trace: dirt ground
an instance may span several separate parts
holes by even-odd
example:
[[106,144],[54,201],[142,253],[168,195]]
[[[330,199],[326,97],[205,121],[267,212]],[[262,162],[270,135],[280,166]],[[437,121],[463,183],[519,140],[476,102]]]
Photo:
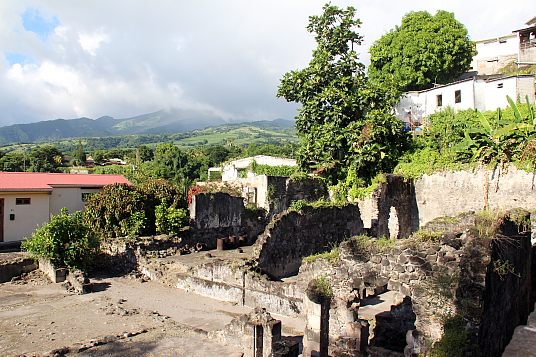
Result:
[[[0,356],[43,356],[50,355],[83,356],[242,356],[242,351],[235,346],[223,346],[207,338],[207,332],[223,329],[235,316],[250,312],[250,308],[204,297],[143,279],[133,274],[120,277],[92,277],[93,293],[82,295],[71,294],[60,284],[53,284],[38,271],[33,271],[19,279],[0,285]],[[303,321],[273,315],[282,320],[284,336],[302,335]]]

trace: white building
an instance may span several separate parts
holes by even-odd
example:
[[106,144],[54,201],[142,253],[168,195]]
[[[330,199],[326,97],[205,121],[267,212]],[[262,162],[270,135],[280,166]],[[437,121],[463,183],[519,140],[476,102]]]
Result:
[[413,129],[420,126],[426,117],[445,108],[450,107],[456,110],[471,109],[477,109],[482,112],[499,108],[505,108],[509,105],[506,97],[510,96],[515,101],[518,97],[523,103],[529,96],[529,102],[534,104],[535,98],[534,75],[520,75],[506,76],[478,76],[425,90],[408,92],[403,95],[399,104],[395,109],[397,118],[403,121],[408,129]]
[[[209,168],[208,174],[210,179],[213,172],[221,172],[221,177],[222,181],[228,181],[240,178],[240,172],[246,170],[249,165],[254,161],[259,165],[280,166],[296,166],[297,164],[296,160],[292,159],[262,155],[257,155],[257,156],[234,160],[227,163],[221,168]],[[246,172],[245,177],[252,177],[256,175],[251,172]]]
[[515,31],[511,34],[494,38],[483,39],[475,42],[477,54],[473,58],[471,66],[473,71],[477,71],[479,75],[486,75],[499,73],[502,68],[511,63],[515,63],[519,65],[525,65],[536,64],[536,17],[534,17],[526,22],[527,27]]
[[131,183],[121,175],[93,175],[50,173],[16,172],[0,172],[0,242],[19,241],[31,236],[37,227],[49,222],[51,215],[58,215],[64,207],[68,209],[70,213],[83,210],[86,202],[93,193],[100,192],[105,185],[116,183]]

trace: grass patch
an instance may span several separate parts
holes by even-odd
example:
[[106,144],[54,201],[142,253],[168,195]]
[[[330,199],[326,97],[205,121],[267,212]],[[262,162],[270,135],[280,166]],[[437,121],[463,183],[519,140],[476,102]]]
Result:
[[439,242],[440,238],[443,236],[443,232],[432,232],[422,229],[421,229],[414,233],[413,233],[412,237],[422,242]]
[[312,262],[317,260],[318,259],[324,259],[328,261],[329,263],[333,265],[338,263],[339,262],[339,258],[340,248],[338,247],[334,247],[329,251],[308,256],[303,258],[304,261],[308,262]]
[[350,238],[347,243],[349,248],[352,250],[352,253],[358,256],[366,256],[370,254],[385,253],[389,253],[395,246],[399,246],[401,241],[387,238],[384,237],[380,238],[373,238],[365,235],[361,235]]

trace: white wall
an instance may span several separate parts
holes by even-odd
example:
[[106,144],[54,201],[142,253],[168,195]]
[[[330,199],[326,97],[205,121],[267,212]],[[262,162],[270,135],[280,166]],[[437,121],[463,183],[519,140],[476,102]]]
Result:
[[[280,166],[296,166],[297,164],[295,159],[282,158],[265,155],[257,155],[257,156],[240,159],[232,161],[224,165],[222,172],[222,181],[234,180],[239,178],[239,169],[244,169],[250,164],[254,161],[259,165]],[[248,177],[252,177],[253,175],[248,174]]]
[[[408,113],[410,113],[414,120],[416,119],[420,121],[424,118],[449,106],[457,110],[472,108],[475,106],[474,89],[474,80],[467,80],[448,85],[444,85],[432,89],[415,92],[408,92],[402,97],[400,103],[395,109],[396,117],[404,122],[408,122]],[[461,89],[461,103],[455,103],[455,92]],[[437,96],[442,94],[442,106],[437,106]]]
[[[26,193],[28,192],[4,192],[0,193],[0,198],[4,198],[4,241],[19,241],[31,236],[35,229],[50,221],[50,216],[60,214],[63,207],[66,207],[71,214],[77,211],[83,211],[85,204],[82,200],[82,193],[93,193],[102,191],[102,189],[95,188],[91,189],[83,188],[61,188],[55,187],[52,192]],[[16,205],[16,198],[31,198],[31,205]],[[15,214],[15,220],[10,222],[10,214]]]
[[[35,229],[44,224],[49,222],[49,199],[50,197],[48,192],[30,193],[7,193],[5,192],[0,194],[0,198],[4,198],[4,241],[19,241],[31,236]],[[16,205],[16,198],[31,198],[31,205]],[[10,220],[10,214],[15,214],[15,220]]]
[[519,39],[517,35],[511,35],[503,37],[480,41],[476,42],[476,47],[477,53],[472,60],[483,58],[500,56],[512,54],[517,54],[519,49]]
[[61,209],[64,207],[68,209],[69,213],[73,213],[76,211],[83,211],[84,209],[85,202],[82,201],[82,193],[93,193],[102,191],[102,189],[90,189],[74,187],[70,188],[58,187],[54,187],[50,197],[50,214],[57,215],[61,213]]
[[[473,81],[469,80],[439,87],[424,92],[427,98],[425,111],[426,115],[429,115],[447,107],[451,107],[457,110],[472,108],[474,108],[474,98]],[[455,103],[455,92],[461,89],[461,103]],[[442,105],[440,108],[437,104],[437,96],[442,94]]]
[[[399,104],[395,109],[396,117],[404,122],[408,122],[408,113],[411,113],[413,117],[421,120],[432,114],[450,106],[456,110],[470,109],[477,109],[482,112],[492,110],[499,108],[505,108],[509,106],[506,96],[510,96],[514,101],[519,96],[524,103],[525,97],[528,94],[530,102],[534,104],[534,77],[529,75],[525,76],[521,75],[501,79],[488,81],[471,79],[450,84],[427,90],[406,93],[402,96]],[[455,92],[461,89],[461,103],[455,103]],[[437,96],[442,95],[442,107],[437,106]]]
[[[479,110],[484,111],[495,110],[498,108],[506,108],[509,104],[506,97],[508,94],[515,102],[517,95],[516,96],[517,77],[504,78],[506,79],[492,81],[485,83],[485,94],[484,101],[485,105],[484,108],[478,108]],[[501,84],[503,88],[499,88]]]

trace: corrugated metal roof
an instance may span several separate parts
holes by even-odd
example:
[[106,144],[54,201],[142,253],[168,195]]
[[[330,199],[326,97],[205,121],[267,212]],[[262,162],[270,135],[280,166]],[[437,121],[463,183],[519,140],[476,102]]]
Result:
[[87,174],[44,173],[18,172],[0,172],[0,191],[8,191],[15,190],[19,191],[30,190],[52,190],[53,187],[72,187],[103,186],[115,183],[122,183],[131,184],[126,178],[121,175]]

